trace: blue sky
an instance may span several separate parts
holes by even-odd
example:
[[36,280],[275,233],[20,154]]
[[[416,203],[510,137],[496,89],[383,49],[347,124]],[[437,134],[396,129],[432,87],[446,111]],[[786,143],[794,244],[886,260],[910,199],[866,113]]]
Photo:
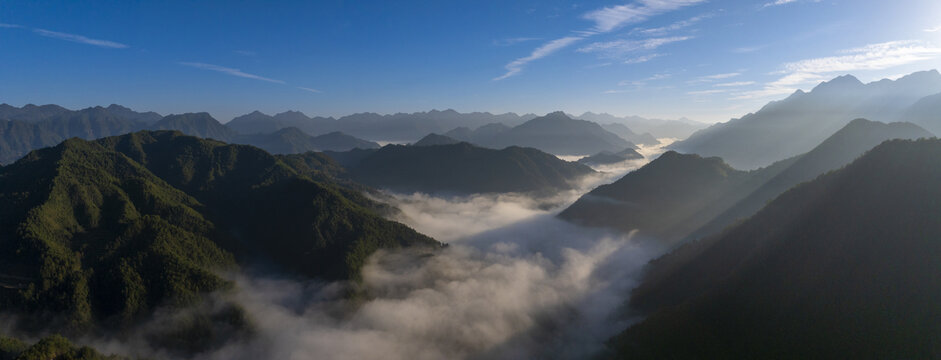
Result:
[[0,101],[15,105],[55,103],[72,108],[118,103],[136,109],[170,113],[208,111],[222,121],[256,109],[270,113],[296,109],[311,115],[339,115],[367,111],[390,113],[452,108],[461,111],[544,113],[560,109],[574,114],[589,111],[667,118],[686,117],[707,122],[724,121],[742,115],[797,89],[811,89],[817,82],[849,72],[867,81],[941,67],[941,2],[934,0],[769,0],[747,1],[695,0],[575,1],[260,1],[5,1],[0,4]]

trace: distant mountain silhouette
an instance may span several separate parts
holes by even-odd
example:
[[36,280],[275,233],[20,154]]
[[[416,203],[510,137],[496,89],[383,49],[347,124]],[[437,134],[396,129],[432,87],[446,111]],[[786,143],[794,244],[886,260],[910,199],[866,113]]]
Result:
[[941,92],[921,99],[913,105],[902,115],[901,120],[919,125],[935,134],[941,134]]
[[[595,122],[601,124],[623,124],[634,132],[641,134],[649,133],[655,138],[668,138],[685,139],[695,132],[708,126],[707,124],[694,121],[683,118],[676,120],[649,119],[637,116],[633,116],[619,117],[604,113],[599,114],[590,112],[586,112],[578,116],[572,116],[576,118]],[[632,141],[632,140],[625,137],[626,140]],[[638,140],[638,144],[643,143]]]
[[55,328],[55,319],[67,319],[62,328],[77,330],[110,324],[128,325],[160,306],[181,306],[194,303],[207,293],[232,287],[232,283],[216,274],[220,270],[259,263],[297,275],[328,280],[358,279],[367,257],[378,249],[412,245],[437,246],[436,242],[403,225],[379,217],[367,203],[371,201],[353,191],[311,179],[318,173],[329,174],[339,171],[329,162],[308,157],[285,162],[253,146],[227,144],[167,131],[145,131],[93,141],[70,139],[54,147],[37,150],[15,163],[0,169],[0,286],[0,307]]
[[460,143],[461,141],[447,136],[431,133],[411,145],[416,146],[427,146],[446,145],[450,145]]
[[770,103],[757,112],[699,131],[688,139],[672,144],[670,148],[682,152],[721,157],[737,168],[752,169],[807,152],[822,141],[826,137],[856,118],[865,118],[878,121],[898,121],[918,99],[941,92],[941,74],[934,70],[914,73],[894,81],[886,80],[864,84],[854,77],[847,75],[822,83],[809,92],[797,91],[786,99]]
[[510,147],[500,150],[487,149],[466,143],[448,145],[418,146],[388,145],[378,150],[356,150],[346,153],[326,153],[348,169],[353,180],[373,187],[384,188],[399,192],[416,192],[454,194],[555,191],[572,188],[574,183],[583,176],[594,172],[588,167],[580,164],[567,162],[533,148]]
[[554,112],[541,117],[535,118],[517,126],[508,129],[500,125],[489,125],[473,131],[458,128],[444,134],[456,139],[473,143],[480,146],[499,149],[510,146],[532,147],[550,153],[564,155],[579,155],[592,154],[604,151],[617,152],[634,145],[616,135],[606,130],[599,125],[589,121],[572,119],[562,112]]
[[915,141],[895,140],[883,143],[846,167],[789,190],[747,220],[715,236],[685,246],[651,263],[641,285],[632,292],[631,307],[651,315],[608,342],[616,358],[932,358],[941,356],[941,323],[934,320],[941,316],[941,277],[933,275],[941,265],[941,223],[936,216],[941,212],[941,139]]
[[75,111],[69,110],[56,105],[45,105],[41,106],[29,105],[19,108],[0,103],[0,164],[10,164],[32,150],[57,144],[68,138],[75,137],[86,139],[93,139],[125,133],[142,129],[148,126],[146,121],[153,121],[155,116],[160,117],[155,113],[138,113],[116,105],[106,107],[93,107]]
[[761,169],[750,171],[736,170],[717,157],[709,158],[668,152],[640,169],[611,184],[602,186],[588,193],[560,214],[561,218],[584,225],[615,228],[624,231],[639,230],[640,234],[651,236],[668,243],[710,235],[739,220],[752,215],[768,202],[791,187],[848,164],[868,150],[886,140],[895,139],[916,139],[933,135],[916,125],[905,123],[884,124],[857,118],[806,154],[781,161]]
[[605,165],[619,163],[629,160],[644,159],[643,155],[642,155],[630,147],[620,152],[615,153],[605,151],[578,160],[579,163],[585,164],[590,166],[593,165]]
[[224,141],[230,141],[235,139],[238,134],[219,122],[206,112],[199,113],[190,113],[174,115],[169,115],[165,117],[151,127],[155,130],[176,130],[188,135],[193,136]]
[[605,129],[634,144],[649,146],[659,145],[661,142],[649,133],[638,134],[634,132],[629,128],[623,124],[619,123],[600,124]]
[[448,130],[463,126],[475,128],[490,123],[499,123],[516,125],[536,117],[530,114],[518,115],[511,113],[503,114],[475,113],[459,113],[453,110],[433,110],[428,112],[402,113],[383,115],[372,113],[360,113],[344,116],[337,119],[318,117],[311,118],[299,112],[291,111],[271,116],[256,111],[236,118],[227,124],[233,129],[243,134],[270,133],[286,127],[296,127],[311,135],[320,135],[338,131],[357,137],[379,141],[398,141],[413,142],[430,133],[443,133]]

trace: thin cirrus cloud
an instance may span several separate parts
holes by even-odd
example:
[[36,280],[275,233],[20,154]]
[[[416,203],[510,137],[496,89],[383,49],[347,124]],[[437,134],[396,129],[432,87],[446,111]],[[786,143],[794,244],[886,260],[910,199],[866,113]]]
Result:
[[659,57],[663,56],[665,54],[655,53],[654,54],[650,54],[636,57],[628,59],[623,62],[626,64],[638,64],[647,62]]
[[932,28],[928,28],[923,30],[925,32],[927,32],[932,33],[941,31],[941,25],[939,25]]
[[688,40],[693,38],[689,36],[676,36],[672,37],[667,37],[653,38],[641,40],[619,40],[604,42],[596,42],[578,49],[577,52],[588,53],[599,53],[609,57],[620,57],[629,53],[641,50],[653,50],[667,44]]
[[113,41],[89,38],[81,35],[58,32],[44,29],[33,29],[33,32],[39,35],[52,38],[73,42],[90,45],[107,48],[113,48],[118,49],[127,48],[130,46]]
[[2,23],[0,23],[0,28],[22,28],[22,26],[14,24]]
[[661,36],[667,33],[687,28],[698,23],[703,20],[710,18],[714,16],[711,12],[693,17],[689,19],[676,22],[667,26],[655,28],[641,28],[633,30],[632,32],[653,36]]
[[496,40],[492,41],[494,46],[510,46],[515,45],[521,43],[539,40],[542,38],[530,37],[517,37],[515,38],[509,38]]
[[784,75],[774,81],[767,83],[759,90],[748,91],[735,94],[735,100],[760,98],[791,93],[797,90],[801,86],[811,85],[826,79],[836,73],[845,73],[857,71],[876,70],[883,70],[923,61],[941,58],[941,47],[919,40],[901,40],[872,44],[841,51],[840,55],[834,56],[807,59],[784,64],[780,73]]
[[178,62],[182,65],[200,69],[218,72],[238,77],[263,81],[274,83],[285,84],[284,81],[264,77],[257,75],[246,73],[238,69],[225,67],[216,65],[196,62]]
[[322,91],[315,89],[306,87],[302,87],[298,86],[297,89],[303,90],[308,92],[317,93],[322,93]]
[[531,62],[550,55],[583,39],[596,35],[610,32],[629,24],[642,22],[653,16],[685,7],[705,2],[707,0],[640,0],[634,3],[601,8],[584,14],[581,18],[594,22],[594,26],[588,30],[575,31],[573,35],[555,39],[548,42],[535,49],[530,55],[516,59],[504,66],[506,71],[503,75],[492,79],[496,81],[505,79],[520,73],[524,67]]

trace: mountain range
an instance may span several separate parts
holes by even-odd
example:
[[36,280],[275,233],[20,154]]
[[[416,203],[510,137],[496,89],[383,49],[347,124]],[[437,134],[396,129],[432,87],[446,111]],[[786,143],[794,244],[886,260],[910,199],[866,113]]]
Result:
[[492,124],[473,130],[461,128],[451,130],[443,135],[459,140],[470,142],[480,146],[500,149],[510,146],[530,147],[554,154],[563,155],[584,155],[597,153],[603,151],[618,152],[634,145],[596,123],[584,120],[573,119],[562,112],[553,112],[541,117],[536,118],[514,127],[507,127],[501,124]]
[[933,275],[941,265],[941,224],[936,216],[941,212],[941,139],[915,141],[895,140],[884,142],[844,168],[822,176],[787,191],[750,218],[714,236],[684,246],[650,264],[640,286],[631,293],[631,308],[651,315],[609,341],[613,358],[929,358],[941,356],[941,326],[936,320],[941,314],[941,278]]
[[[140,130],[178,130],[190,135],[229,142],[255,145],[274,153],[293,153],[311,151],[345,151],[356,147],[369,148],[379,148],[378,144],[337,132],[329,133],[314,137],[290,127],[274,130],[270,133],[242,134],[219,122],[207,113],[193,113],[170,115],[163,117],[153,112],[139,113],[118,105],[111,105],[107,107],[95,107],[74,111],[54,105],[27,105],[21,108],[0,104],[0,164],[10,164],[32,150],[55,145],[69,138],[76,137],[88,140],[118,135]],[[286,119],[301,114],[288,112],[278,115]]]
[[914,139],[934,136],[915,124],[903,123],[884,124],[857,118],[806,154],[780,161],[767,167],[750,171],[737,170],[717,157],[704,158],[700,156],[669,151],[650,163],[611,184],[601,186],[589,192],[560,214],[561,218],[583,225],[615,228],[624,231],[639,230],[640,234],[650,236],[668,244],[713,233],[738,220],[750,216],[772,199],[793,186],[845,165],[883,141],[893,139]]
[[402,113],[383,115],[372,113],[359,113],[345,116],[335,119],[331,117],[309,117],[299,112],[294,111],[282,113],[273,116],[264,114],[258,111],[235,118],[226,125],[243,134],[268,133],[287,127],[296,127],[312,135],[319,135],[339,131],[358,137],[377,141],[412,142],[430,133],[441,133],[460,126],[478,127],[490,123],[498,123],[516,125],[536,117],[532,114],[518,115],[513,113],[493,114],[484,112],[460,113],[450,109],[445,111],[434,110],[426,112]]
[[466,142],[453,144],[417,146],[388,145],[376,150],[358,149],[343,153],[329,152],[324,153],[335,159],[348,170],[350,178],[358,183],[403,193],[420,192],[438,194],[504,193],[508,192],[541,193],[572,189],[579,179],[595,172],[590,168],[581,164],[565,161],[536,149],[512,146],[499,150],[479,147]]
[[[133,325],[161,306],[181,307],[193,304],[212,291],[224,291],[234,285],[219,272],[258,265],[313,279],[358,281],[367,257],[377,249],[410,246],[436,248],[440,244],[406,226],[383,218],[375,209],[382,208],[352,189],[313,178],[328,179],[337,171],[328,160],[307,157],[285,161],[258,148],[193,137],[174,131],[144,131],[92,141],[71,138],[56,146],[37,150],[11,165],[0,168],[0,307],[26,316],[19,326],[28,329],[60,329],[74,333]],[[215,307],[203,320],[183,323],[179,331],[200,331],[198,327],[216,321],[249,326],[237,303]],[[186,340],[177,332],[158,337],[189,350]],[[209,345],[213,339],[187,339]]]
[[[637,116],[630,116],[620,117],[604,113],[586,112],[580,115],[571,117],[595,122],[607,127],[612,127],[622,124],[638,134],[651,134],[655,139],[664,138],[685,139],[698,130],[705,128],[707,124],[702,123],[683,118],[675,120],[650,119]],[[626,137],[624,138],[630,141],[634,141]],[[640,144],[643,142],[635,142]]]
[[924,124],[928,129],[941,127],[941,119],[932,117],[928,97],[941,92],[941,75],[936,70],[913,73],[895,80],[885,80],[864,84],[854,77],[847,75],[822,83],[809,92],[797,91],[786,99],[769,103],[757,112],[698,131],[687,139],[672,144],[670,148],[680,152],[721,157],[734,167],[741,169],[753,169],[807,152],[828,136],[855,118],[865,118],[878,121],[891,122],[903,120]]

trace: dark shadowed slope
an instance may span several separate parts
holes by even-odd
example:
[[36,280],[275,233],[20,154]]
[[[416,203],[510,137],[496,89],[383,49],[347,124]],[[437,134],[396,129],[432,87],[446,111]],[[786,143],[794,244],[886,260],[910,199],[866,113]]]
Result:
[[618,358],[931,358],[941,356],[941,285],[937,269],[941,268],[941,186],[941,139],[913,141],[897,140],[885,142],[843,169],[801,185],[781,195],[753,217],[715,237],[687,245],[651,264],[643,284],[634,291],[631,303],[635,308],[655,312],[649,318],[625,331],[610,342]]
[[908,123],[893,123],[887,124],[861,119],[856,119],[828,138],[808,153],[800,156],[793,164],[773,177],[756,190],[692,235],[694,237],[706,236],[717,232],[735,221],[752,215],[770,201],[791,187],[814,178],[829,171],[841,168],[882,142],[892,139],[913,139],[933,137],[931,133],[916,125]]
[[637,229],[642,234],[651,235],[669,243],[689,238],[695,238],[713,234],[737,220],[751,216],[769,201],[791,187],[848,164],[866,151],[888,139],[913,139],[932,136],[929,132],[913,124],[903,123],[884,124],[858,118],[806,154],[784,160],[764,168],[747,172],[736,170],[726,165],[718,158],[703,158],[693,155],[680,155],[672,152],[629,174],[615,183],[601,187],[584,196],[560,215],[565,219],[586,225],[616,228],[625,231]]
[[[383,219],[362,204],[364,198],[350,199],[342,194],[350,192],[319,183],[258,148],[184,136],[178,132],[162,131],[134,133],[90,142],[73,138],[55,147],[36,151],[14,164],[0,168],[0,275],[11,282],[0,288],[0,305],[35,317],[44,314],[66,317],[71,328],[83,328],[100,323],[126,324],[162,305],[189,305],[204,293],[230,286],[214,272],[237,265],[262,263],[297,274],[324,279],[357,279],[367,256],[377,249],[413,245],[434,246],[438,243],[403,225]],[[317,165],[316,161],[304,162],[308,174]]]
[[411,145],[416,146],[426,146],[447,145],[451,145],[456,144],[461,142],[461,141],[447,136],[431,133]]
[[449,145],[429,146],[412,146],[388,145],[379,150],[355,152],[351,154],[339,154],[338,161],[348,167],[353,179],[364,184],[400,192],[451,193],[455,194],[552,191],[570,189],[580,178],[594,172],[588,167],[580,164],[567,162],[535,149],[512,147],[501,150],[486,149],[466,143]]
[[625,231],[639,230],[641,235],[652,236],[668,243],[677,241],[715,217],[722,209],[721,204],[728,203],[735,193],[747,187],[755,188],[753,179],[756,175],[734,169],[718,158],[703,158],[697,155],[685,155],[670,151],[666,153],[643,167],[626,175],[614,183],[600,186],[582,197],[560,214],[561,218],[586,226],[609,227]]
[[681,152],[721,157],[734,167],[742,169],[752,169],[807,152],[856,117],[886,122],[899,121],[910,106],[923,97],[941,92],[941,75],[936,71],[925,71],[912,74],[894,81],[888,80],[864,84],[852,76],[842,76],[821,84],[808,93],[800,91],[783,100],[770,103],[755,113],[701,130],[688,139],[672,144],[671,148]]

